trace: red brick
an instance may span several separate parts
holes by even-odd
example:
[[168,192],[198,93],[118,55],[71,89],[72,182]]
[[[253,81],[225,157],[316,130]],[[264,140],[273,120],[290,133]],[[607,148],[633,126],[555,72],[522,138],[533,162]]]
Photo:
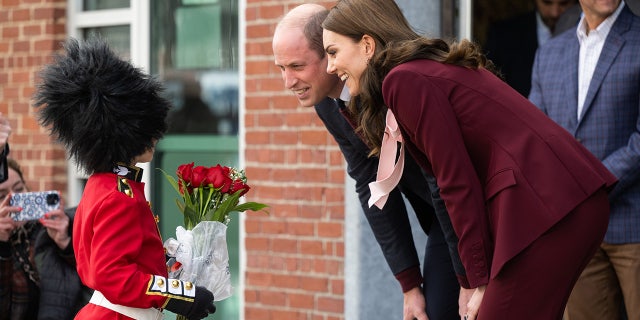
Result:
[[323,311],[337,313],[343,313],[344,311],[344,303],[342,299],[338,299],[329,297],[320,297],[319,299],[318,297],[317,308],[319,311]]
[[43,8],[38,8],[34,9],[33,18],[33,19],[38,20],[48,20],[54,17],[55,17],[55,9],[51,7],[45,7]]
[[7,40],[16,39],[19,37],[19,27],[11,26],[3,26],[2,29],[2,36],[3,40]]
[[323,237],[328,237],[339,238],[343,236],[343,224],[335,222],[335,223],[328,222],[324,223],[322,222],[318,224],[318,236]]
[[305,294],[289,293],[288,296],[289,302],[289,306],[293,308],[302,309],[308,309],[312,310],[315,309],[314,296],[310,294]]
[[20,4],[20,0],[2,0],[2,6],[6,8],[18,6]]
[[247,22],[247,27],[246,31],[248,40],[250,38],[271,38],[273,34],[274,25],[256,24],[249,24],[249,22]]
[[313,292],[328,292],[328,280],[324,278],[313,277],[309,276],[301,276],[300,282],[299,280],[300,286],[299,288]]
[[31,20],[31,14],[30,9],[16,9],[11,12],[10,19],[9,21],[16,22],[27,21]]
[[264,5],[259,7],[258,14],[258,18],[261,19],[271,19],[278,18],[282,17],[285,13],[284,6],[280,4],[281,5]]
[[42,34],[42,28],[38,25],[29,25],[23,27],[23,36],[33,36]]

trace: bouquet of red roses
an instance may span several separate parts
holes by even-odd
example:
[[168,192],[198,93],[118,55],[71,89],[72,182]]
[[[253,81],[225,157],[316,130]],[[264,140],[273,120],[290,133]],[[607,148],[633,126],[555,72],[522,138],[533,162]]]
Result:
[[222,300],[230,296],[232,292],[228,260],[228,250],[226,242],[226,230],[230,217],[230,212],[243,212],[247,210],[259,211],[267,208],[265,204],[254,202],[248,202],[240,203],[240,198],[250,190],[244,171],[231,167],[217,165],[212,167],[196,166],[192,163],[179,166],[176,172],[177,179],[161,170],[169,182],[181,197],[176,200],[177,207],[184,215],[184,226],[176,227],[176,239],[171,238],[164,242],[169,256],[170,277],[192,282],[205,287],[213,293],[216,301]]
[[180,195],[182,199],[176,199],[176,203],[179,209],[184,215],[185,228],[190,230],[198,223],[202,221],[217,221],[228,225],[230,212],[243,212],[247,210],[259,211],[268,206],[255,202],[246,202],[239,205],[239,199],[250,190],[244,171],[231,167],[217,165],[212,167],[196,166],[192,163],[180,165],[177,170],[177,180],[163,171],[169,182]]

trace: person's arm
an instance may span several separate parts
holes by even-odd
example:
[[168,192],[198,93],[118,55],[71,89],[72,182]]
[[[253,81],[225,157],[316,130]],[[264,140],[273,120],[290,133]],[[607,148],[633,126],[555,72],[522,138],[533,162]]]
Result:
[[0,112],[0,183],[4,182],[8,177],[8,172],[7,157],[9,153],[9,148],[8,139],[11,132],[11,127],[8,120]]
[[370,208],[368,204],[370,193],[368,184],[376,179],[378,159],[368,157],[369,150],[347,121],[340,113],[336,103],[330,99],[326,99],[316,106],[317,113],[338,144],[346,160],[348,174],[356,181],[356,190],[365,215],[371,227],[375,237],[392,272],[400,283],[404,292],[422,284],[422,278],[419,261],[412,235],[410,223],[402,195],[397,188],[392,191],[383,210],[381,210],[374,206]]
[[0,241],[0,312],[6,315],[10,314],[11,300],[11,283],[13,276],[13,260],[11,259],[10,246],[9,242],[5,241]]
[[435,177],[431,175],[425,174],[425,177],[430,187],[434,210],[437,218],[443,231],[455,273],[459,278],[463,278],[467,275],[458,252],[458,246],[459,240],[455,232],[450,218],[445,205],[444,201],[440,196],[440,190],[437,184]]
[[13,276],[13,263],[14,263],[11,252],[10,236],[14,226],[12,219],[9,215],[11,211],[15,207],[8,207],[10,197],[6,197],[0,204],[0,311],[3,314],[10,314],[11,306],[11,287]]
[[56,210],[47,214],[45,217],[40,220],[45,228],[41,232],[36,238],[35,249],[36,261],[40,260],[39,257],[43,259],[50,259],[52,255],[54,259],[62,261],[75,269],[76,263],[75,256],[73,252],[72,239],[72,223],[73,215],[76,207],[64,210]]
[[542,70],[540,70],[541,64],[545,64],[541,60],[541,50],[538,50],[536,53],[533,65],[532,72],[532,78],[531,89],[528,98],[531,102],[543,112],[548,115],[544,101],[542,98],[542,90],[541,81],[543,81],[541,78],[542,74],[544,74]]
[[8,170],[7,157],[9,153],[9,143],[5,144],[1,151],[0,158],[0,184],[8,179]]
[[636,125],[635,129],[630,135],[627,143],[607,156],[602,162],[607,169],[618,178],[618,182],[609,194],[609,199],[612,201],[622,194],[628,187],[637,185],[640,178],[640,115],[636,121]]

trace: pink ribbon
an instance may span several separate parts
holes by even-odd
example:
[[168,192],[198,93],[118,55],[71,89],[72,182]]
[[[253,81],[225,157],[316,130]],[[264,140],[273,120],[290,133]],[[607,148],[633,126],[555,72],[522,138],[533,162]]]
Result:
[[[376,181],[369,183],[370,192],[371,196],[368,202],[370,208],[375,205],[382,210],[388,198],[389,193],[396,187],[400,180],[403,172],[404,164],[404,146],[403,139],[396,120],[391,110],[389,108],[386,115],[386,125],[381,147]],[[401,145],[400,152],[397,163],[395,161],[397,150],[397,145],[398,141]]]

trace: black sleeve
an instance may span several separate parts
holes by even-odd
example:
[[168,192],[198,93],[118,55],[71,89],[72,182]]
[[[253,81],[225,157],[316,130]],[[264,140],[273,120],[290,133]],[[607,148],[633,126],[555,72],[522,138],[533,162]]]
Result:
[[0,151],[0,183],[1,183],[7,180],[8,176],[8,170],[7,157],[9,153],[9,145],[10,144],[6,143],[4,149]]
[[440,196],[440,192],[435,177],[430,175],[425,174],[425,177],[429,185],[430,189],[436,216],[443,231],[448,247],[454,270],[456,274],[466,276],[466,272],[463,265],[457,248],[459,240],[454,230],[443,199]]
[[365,215],[371,227],[376,239],[391,270],[394,275],[411,267],[419,266],[419,261],[412,235],[411,228],[406,208],[401,194],[397,188],[390,193],[386,204],[382,210],[374,206],[369,209],[368,202],[370,195],[368,184],[376,179],[378,159],[368,157],[369,149],[355,132],[353,128],[340,112],[336,102],[328,97],[315,107],[317,113],[338,144],[347,162],[347,172],[356,181],[356,190]]

